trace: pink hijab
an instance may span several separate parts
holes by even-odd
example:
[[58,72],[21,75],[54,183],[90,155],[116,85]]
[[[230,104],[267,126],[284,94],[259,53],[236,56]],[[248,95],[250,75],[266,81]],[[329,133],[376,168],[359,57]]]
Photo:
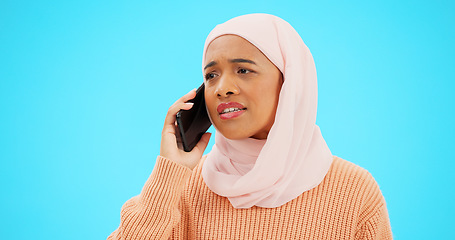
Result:
[[275,120],[266,140],[249,139],[235,140],[227,139],[216,130],[215,144],[202,166],[202,176],[207,186],[217,194],[228,198],[234,208],[249,208],[253,206],[272,208],[278,207],[294,199],[303,193],[317,186],[324,178],[332,162],[332,155],[322,136],[319,128],[316,124],[317,102],[317,79],[315,66],[311,53],[298,34],[289,23],[276,16],[265,14],[249,14],[234,18],[214,28],[206,39],[203,57],[205,63],[205,55],[208,45],[217,37],[228,34],[238,35],[251,43],[264,53],[273,64],[282,72],[284,81],[280,94]]

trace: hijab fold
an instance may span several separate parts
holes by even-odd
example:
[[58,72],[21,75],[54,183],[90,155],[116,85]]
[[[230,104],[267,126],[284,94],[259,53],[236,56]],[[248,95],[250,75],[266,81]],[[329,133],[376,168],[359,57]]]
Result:
[[217,37],[229,34],[240,36],[258,48],[282,73],[284,81],[281,90],[274,123],[266,140],[261,140],[249,138],[238,140],[227,139],[217,130],[215,136],[215,144],[202,166],[202,175],[205,183],[213,192],[228,198],[234,208],[248,208],[254,206],[269,208],[279,207],[318,185],[326,175],[332,162],[332,155],[316,123],[317,103],[317,79],[315,65],[311,54],[299,35],[290,24],[278,17],[267,14],[249,14],[234,18],[215,27],[206,39],[203,56],[204,64],[207,47]]

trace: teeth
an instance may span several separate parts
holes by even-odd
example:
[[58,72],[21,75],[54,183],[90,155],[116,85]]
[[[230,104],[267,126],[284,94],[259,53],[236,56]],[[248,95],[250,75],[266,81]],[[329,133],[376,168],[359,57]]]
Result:
[[227,108],[223,110],[222,113],[222,114],[227,113],[239,111],[243,110],[242,109],[236,108]]

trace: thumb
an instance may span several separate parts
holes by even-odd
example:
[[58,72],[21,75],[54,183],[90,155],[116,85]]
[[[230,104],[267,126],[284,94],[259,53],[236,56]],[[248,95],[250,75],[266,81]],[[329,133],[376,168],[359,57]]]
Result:
[[204,152],[209,142],[211,135],[212,134],[208,132],[204,134],[201,138],[199,142],[197,143],[196,148],[198,148],[201,152],[202,153]]

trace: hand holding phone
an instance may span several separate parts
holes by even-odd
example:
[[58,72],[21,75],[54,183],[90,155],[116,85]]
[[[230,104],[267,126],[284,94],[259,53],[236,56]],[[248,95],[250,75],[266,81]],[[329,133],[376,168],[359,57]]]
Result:
[[196,96],[192,99],[188,101],[194,103],[193,107],[188,110],[181,110],[177,113],[176,118],[178,128],[176,133],[177,141],[181,145],[185,152],[190,152],[194,148],[201,138],[211,125],[211,122],[207,112],[204,95],[204,90],[205,86],[204,83],[196,90]]
[[181,138],[178,129],[176,122],[176,117],[177,113],[181,110],[188,110],[192,108],[194,104],[191,105],[187,103],[196,96],[196,91],[192,90],[186,94],[176,101],[173,105],[169,107],[165,120],[161,136],[160,152],[160,156],[187,167],[193,169],[199,162],[201,158],[203,153],[207,146],[210,139],[210,133],[205,133],[196,145],[197,149],[196,148],[189,152],[184,151],[183,149],[178,147],[176,140]]

